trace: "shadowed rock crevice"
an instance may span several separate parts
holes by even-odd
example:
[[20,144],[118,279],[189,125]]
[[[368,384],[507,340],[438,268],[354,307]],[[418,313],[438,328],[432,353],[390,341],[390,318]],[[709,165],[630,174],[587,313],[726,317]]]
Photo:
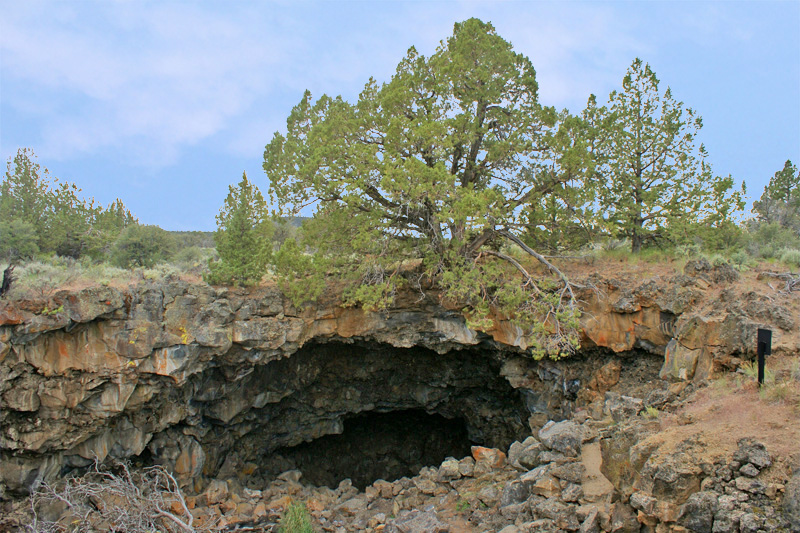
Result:
[[468,438],[466,426],[462,420],[445,418],[439,415],[431,415],[422,410],[408,410],[385,413],[368,412],[345,420],[342,434],[325,436],[310,442],[287,448],[282,448],[264,458],[265,473],[276,475],[291,468],[303,472],[303,481],[315,485],[336,488],[341,481],[349,478],[360,491],[378,479],[393,481],[402,477],[413,477],[425,466],[439,465],[446,457],[462,457],[469,456],[471,443]]

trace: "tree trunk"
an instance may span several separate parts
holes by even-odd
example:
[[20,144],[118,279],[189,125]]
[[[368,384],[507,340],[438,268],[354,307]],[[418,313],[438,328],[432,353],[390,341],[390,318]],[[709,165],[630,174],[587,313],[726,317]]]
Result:
[[631,250],[633,254],[638,254],[641,250],[642,244],[644,239],[640,232],[635,229],[632,235],[632,248]]
[[11,264],[4,270],[2,281],[0,285],[0,299],[4,296],[10,291],[12,284],[15,279],[13,275],[15,265]]

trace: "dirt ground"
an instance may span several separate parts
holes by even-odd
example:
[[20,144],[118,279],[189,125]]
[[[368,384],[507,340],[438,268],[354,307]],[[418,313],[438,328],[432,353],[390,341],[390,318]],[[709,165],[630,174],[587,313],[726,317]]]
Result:
[[738,441],[747,436],[764,443],[774,460],[774,465],[765,473],[767,481],[785,483],[790,476],[792,465],[800,464],[800,378],[800,355],[776,355],[767,359],[767,381],[760,389],[756,379],[741,372],[729,373],[718,377],[699,389],[674,413],[664,413],[660,415],[661,431],[654,437],[663,443],[659,453],[668,453],[680,443],[693,437],[704,447],[705,455],[710,458],[724,456],[728,457],[736,450]]

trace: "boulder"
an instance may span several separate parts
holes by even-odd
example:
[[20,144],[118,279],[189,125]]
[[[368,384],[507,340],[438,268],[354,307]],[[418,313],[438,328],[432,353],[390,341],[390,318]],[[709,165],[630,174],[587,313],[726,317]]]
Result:
[[796,524],[800,524],[800,469],[796,469],[789,482],[785,485],[784,496],[782,505],[784,516],[790,523]]
[[389,521],[384,529],[384,533],[447,533],[450,531],[447,525],[438,520],[436,514],[432,511],[427,511],[413,510],[411,511],[401,511],[397,518]]
[[702,491],[691,495],[686,502],[681,508],[678,523],[697,533],[712,533],[712,528],[715,514],[717,510],[718,500],[718,495],[710,491]]
[[579,455],[584,435],[583,428],[573,421],[569,420],[558,422],[551,421],[544,425],[539,432],[539,438],[544,445],[553,450],[563,453],[568,456],[575,457]]
[[550,471],[551,474],[557,478],[576,484],[580,484],[582,479],[586,472],[586,468],[584,464],[580,462],[570,462],[557,466]]
[[517,480],[506,484],[503,490],[503,492],[500,498],[499,504],[501,508],[525,502],[529,498],[530,492],[529,487],[523,482]]
[[599,533],[600,529],[598,524],[599,520],[599,512],[597,508],[593,507],[586,516],[582,522],[579,531],[582,533]]
[[437,473],[437,480],[441,482],[447,482],[461,477],[462,475],[459,469],[459,461],[453,458],[447,458],[440,466]]
[[606,392],[605,399],[604,412],[612,417],[614,421],[618,423],[638,415],[644,408],[644,403],[642,399],[621,395],[616,393]]
[[563,503],[553,496],[536,504],[532,509],[535,515],[539,517],[548,518],[554,521],[557,527],[563,530],[567,530],[574,531],[579,529],[580,525],[574,508]]
[[480,446],[472,446],[471,449],[472,455],[477,463],[483,463],[493,469],[496,468],[500,468],[506,464],[506,454],[500,450],[493,448],[488,448]]
[[629,502],[632,507],[643,512],[648,515],[655,515],[657,508],[658,500],[649,495],[642,492],[634,492],[631,496]]
[[526,471],[536,467],[540,464],[539,458],[539,454],[543,449],[543,445],[532,436],[528,436],[522,443],[517,441],[511,444],[508,454],[508,461],[510,465],[519,470]]
[[561,491],[561,499],[566,502],[578,502],[584,497],[584,493],[582,488],[580,484],[574,483],[570,483]]
[[749,463],[760,470],[770,466],[772,461],[770,455],[767,451],[765,445],[750,438],[743,438],[738,441],[738,448],[733,456],[733,460],[743,464]]
[[638,520],[637,515],[633,508],[628,505],[621,502],[618,502],[613,505],[611,516],[611,527],[610,531],[613,533],[639,533],[640,529],[640,524]]

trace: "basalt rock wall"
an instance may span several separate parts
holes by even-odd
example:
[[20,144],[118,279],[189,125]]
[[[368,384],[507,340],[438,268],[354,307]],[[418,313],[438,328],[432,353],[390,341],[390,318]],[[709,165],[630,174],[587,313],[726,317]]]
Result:
[[258,460],[276,449],[341,431],[343,421],[360,413],[415,409],[463,420],[472,441],[502,447],[530,431],[530,424],[566,417],[577,403],[600,400],[605,387],[602,369],[614,353],[663,357],[662,378],[679,380],[702,379],[753,354],[756,328],[767,325],[776,331],[773,350],[796,350],[795,310],[762,291],[741,289],[735,273],[698,263],[681,275],[645,279],[593,276],[583,282],[582,350],[564,361],[534,361],[526,354],[527,340],[511,322],[497,319],[493,329],[482,333],[467,328],[461,314],[442,305],[434,293],[401,295],[393,308],[379,313],[340,307],[335,298],[297,310],[272,286],[251,290],[219,289],[177,280],[146,282],[124,289],[101,287],[62,291],[45,300],[0,303],[0,495],[24,492],[43,479],[50,479],[97,459],[141,457],[170,466],[186,483],[215,474],[234,454],[244,462]]

